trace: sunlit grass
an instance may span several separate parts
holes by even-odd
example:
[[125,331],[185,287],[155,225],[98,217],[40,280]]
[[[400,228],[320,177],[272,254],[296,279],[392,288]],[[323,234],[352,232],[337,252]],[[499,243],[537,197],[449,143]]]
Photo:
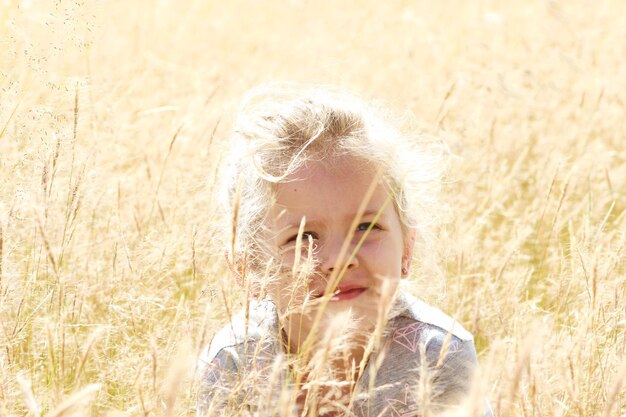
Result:
[[231,280],[217,236],[223,226],[216,216],[215,179],[234,109],[243,92],[262,81],[289,80],[338,84],[372,98],[385,99],[397,113],[412,112],[406,124],[446,139],[455,155],[445,187],[445,224],[440,231],[439,250],[447,278],[417,277],[413,292],[457,318],[476,338],[484,389],[498,416],[619,416],[626,413],[626,310],[626,210],[626,101],[625,30],[621,1],[589,2],[357,2],[340,6],[333,2],[120,2],[0,1],[0,384],[0,415],[71,415],[88,411],[98,415],[192,415],[195,408],[196,358],[230,313],[241,309],[244,297]]

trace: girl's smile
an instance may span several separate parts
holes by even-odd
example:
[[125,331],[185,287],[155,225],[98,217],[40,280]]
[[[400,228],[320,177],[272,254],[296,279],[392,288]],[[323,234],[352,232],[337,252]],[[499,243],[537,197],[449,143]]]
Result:
[[[358,283],[352,284],[342,282],[342,283],[338,285],[332,296],[331,301],[336,301],[347,300],[358,297],[360,295],[365,292],[368,288],[363,285]],[[313,294],[313,299],[320,298],[324,296],[324,291],[322,291],[318,294]]]
[[333,301],[349,300],[357,297],[364,293],[368,289],[361,287],[356,287],[350,288],[344,285],[340,285],[337,291],[330,300]]

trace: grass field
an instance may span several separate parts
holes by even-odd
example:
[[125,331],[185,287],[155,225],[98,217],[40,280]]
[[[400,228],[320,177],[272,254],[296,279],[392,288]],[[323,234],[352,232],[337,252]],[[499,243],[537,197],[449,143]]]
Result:
[[626,416],[626,18],[623,1],[327,1],[102,1],[2,0],[0,8],[0,415],[192,415],[195,407],[195,363],[198,353],[225,320],[224,294],[236,310],[242,295],[234,288],[215,238],[223,227],[215,213],[214,182],[236,104],[244,91],[262,82],[282,80],[340,85],[365,96],[385,100],[412,124],[447,141],[455,155],[444,192],[446,219],[438,241],[447,279],[417,282],[421,297],[454,316],[475,335],[485,390],[498,416]]

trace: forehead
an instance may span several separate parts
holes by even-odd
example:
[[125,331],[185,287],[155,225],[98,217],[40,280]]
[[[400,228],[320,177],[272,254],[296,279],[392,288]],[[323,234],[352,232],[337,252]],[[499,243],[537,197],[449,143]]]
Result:
[[[279,183],[276,188],[274,211],[276,222],[280,225],[291,223],[299,223],[302,216],[306,216],[307,220],[314,221],[333,220],[337,218],[346,218],[350,220],[356,215],[373,181],[376,181],[378,176],[375,168],[369,162],[352,157],[338,157],[331,163],[309,162],[301,167],[288,177],[286,182]],[[366,207],[366,211],[376,211],[382,207],[389,195],[387,189],[379,180],[374,193]]]

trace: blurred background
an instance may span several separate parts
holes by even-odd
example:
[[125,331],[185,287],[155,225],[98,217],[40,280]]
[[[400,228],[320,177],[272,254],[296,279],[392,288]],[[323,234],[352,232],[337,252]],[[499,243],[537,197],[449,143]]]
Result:
[[0,17],[0,415],[193,415],[195,403],[195,360],[228,313],[241,308],[241,296],[228,275],[216,234],[220,227],[213,191],[234,110],[244,91],[263,82],[287,81],[338,85],[366,97],[385,101],[406,125],[447,140],[455,156],[443,194],[446,221],[440,231],[440,252],[447,279],[417,282],[418,295],[456,317],[476,338],[484,389],[498,416],[618,416],[626,414],[626,287],[625,283],[626,177],[626,18],[623,1],[321,1],[103,1],[1,0]]

